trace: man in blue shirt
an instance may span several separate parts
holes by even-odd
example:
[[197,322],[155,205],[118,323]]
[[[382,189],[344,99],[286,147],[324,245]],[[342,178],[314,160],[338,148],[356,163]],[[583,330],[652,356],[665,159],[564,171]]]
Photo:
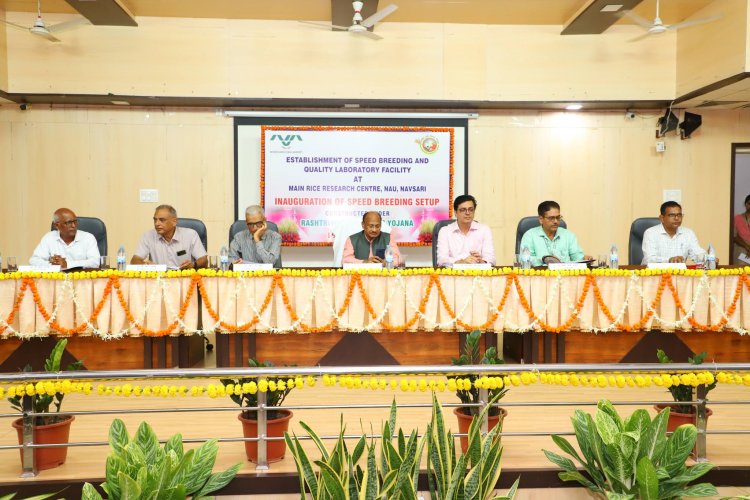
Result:
[[527,246],[531,253],[532,265],[537,266],[543,263],[556,262],[567,262],[592,259],[590,256],[586,256],[578,244],[576,236],[565,228],[560,227],[560,221],[564,218],[560,214],[560,205],[554,201],[544,201],[538,205],[538,212],[540,225],[529,230],[523,235],[520,246],[521,251]]

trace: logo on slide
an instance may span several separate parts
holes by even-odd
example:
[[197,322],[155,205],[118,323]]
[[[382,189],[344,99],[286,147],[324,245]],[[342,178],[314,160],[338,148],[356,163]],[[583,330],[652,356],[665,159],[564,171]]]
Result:
[[422,138],[415,141],[420,145],[422,151],[426,154],[434,154],[439,148],[439,142],[437,138],[433,136],[426,136]]
[[283,136],[279,134],[273,134],[270,139],[273,143],[273,141],[277,141],[281,142],[283,148],[287,149],[291,147],[292,143],[296,140],[301,141],[304,139],[299,135],[289,135]]

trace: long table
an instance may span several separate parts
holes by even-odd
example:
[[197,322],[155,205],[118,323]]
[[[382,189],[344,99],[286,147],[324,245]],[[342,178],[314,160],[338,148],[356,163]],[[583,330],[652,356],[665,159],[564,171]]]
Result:
[[[158,339],[216,332],[220,363],[236,364],[244,358],[243,339],[231,341],[225,334],[256,333],[246,347],[247,354],[292,358],[297,365],[323,360],[335,344],[351,341],[353,331],[368,342],[349,345],[343,353],[380,346],[397,362],[448,362],[457,352],[456,333],[478,329],[499,334],[507,332],[522,332],[528,361],[579,361],[587,358],[573,339],[579,339],[582,345],[621,340],[647,331],[700,333],[718,339],[729,339],[743,347],[750,322],[750,278],[743,268],[727,268],[712,272],[694,271],[611,270],[549,272],[540,270],[522,271],[505,268],[488,271],[459,272],[451,270],[409,269],[401,273],[290,269],[242,274],[209,270],[159,273],[102,271],[65,274],[0,274],[0,338],[5,339],[27,339],[55,334],[110,340],[135,338]],[[173,347],[163,346],[164,357],[180,361]],[[722,350],[723,356],[744,355],[744,348]],[[603,353],[594,349],[593,360]]]

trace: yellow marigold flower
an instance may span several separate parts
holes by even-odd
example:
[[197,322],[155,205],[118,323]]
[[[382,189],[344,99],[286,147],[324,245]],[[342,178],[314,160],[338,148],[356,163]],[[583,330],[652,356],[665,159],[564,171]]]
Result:
[[641,388],[644,387],[645,383],[644,377],[641,375],[636,375],[635,380],[635,382],[636,386]]
[[411,392],[415,392],[417,389],[417,384],[416,380],[412,379],[410,380],[409,381],[409,391]]
[[142,388],[138,385],[135,385],[133,389],[133,395],[137,397],[141,396],[142,392]]
[[562,374],[561,377],[561,384],[564,386],[569,386],[570,384],[570,376],[567,374]]
[[217,384],[217,393],[218,395],[223,397],[226,396],[226,392],[225,387],[221,384]]
[[55,389],[55,385],[52,381],[48,381],[44,383],[45,388],[45,392],[49,395],[55,395],[57,391]]
[[357,376],[355,378],[354,376],[353,384],[354,388],[358,389],[362,388],[363,384],[361,377]]
[[672,375],[671,380],[672,385],[679,385],[681,384],[681,380],[679,376],[677,375]]
[[603,375],[601,374],[597,376],[597,382],[599,387],[606,387],[607,385],[607,378]]
[[121,392],[121,387],[119,385],[114,387],[114,392],[113,390],[114,395],[119,396]]
[[372,390],[377,390],[378,386],[378,380],[375,378],[370,378],[366,383],[366,387],[368,387]]
[[708,385],[713,384],[715,381],[713,374],[709,372],[705,372],[705,383]]
[[149,396],[152,395],[152,390],[151,386],[147,386],[143,388],[143,392],[141,393],[145,396]]
[[480,389],[484,388],[484,382],[483,378],[480,377],[473,382],[473,386],[478,389]]
[[255,394],[259,391],[259,387],[257,383],[253,381],[249,383],[249,389],[247,392],[250,394]]
[[549,375],[548,374],[543,372],[543,373],[540,374],[541,383],[543,384],[547,384],[548,382]]
[[316,383],[316,378],[311,375],[308,375],[306,379],[306,382],[309,387],[314,387]]
[[273,380],[269,380],[268,383],[268,388],[269,392],[274,392],[278,390],[278,385],[277,381]]
[[690,378],[688,374],[681,374],[679,377],[679,383],[685,385],[691,385],[690,382]]
[[387,386],[387,381],[386,379],[381,377],[378,381],[378,388],[382,390],[384,390]]
[[191,396],[196,396],[200,393],[198,393],[198,388],[195,386],[191,386],[190,392]]
[[608,383],[610,387],[616,387],[617,385],[616,377],[613,375],[609,375],[608,378]]
[[504,377],[503,375],[503,382],[505,386],[511,386],[512,384],[511,380],[509,376],[505,375]]
[[324,374],[322,378],[323,380],[323,384],[326,386],[330,385],[329,382],[329,376],[326,374]]
[[267,392],[268,390],[268,381],[265,379],[261,379],[258,383],[258,391],[261,392]]
[[580,380],[577,374],[573,373],[574,374],[570,374],[570,384],[575,387],[579,386],[580,384]]
[[697,374],[696,378],[699,385],[701,384],[705,384],[706,382],[706,380],[705,373],[703,372]]
[[105,389],[103,385],[99,384],[97,386],[97,394],[102,395],[105,391]]
[[421,392],[425,392],[427,390],[428,386],[426,380],[422,378],[420,378],[418,383],[418,387]]
[[213,399],[217,397],[217,393],[216,389],[213,384],[212,384],[208,386],[208,388],[207,392],[209,397]]
[[281,392],[285,391],[287,387],[285,381],[283,380],[278,380],[276,383],[276,390]]
[[[242,387],[240,384],[236,384],[234,388],[234,390],[233,394],[238,396],[242,395],[243,391],[242,392]],[[181,386],[180,388],[180,392],[182,395],[182,387],[184,387],[185,386]],[[226,392],[229,394],[232,394],[228,392]]]
[[552,383],[556,385],[560,385],[562,381],[562,378],[560,373],[556,373],[552,375],[551,380],[552,378],[551,383]]
[[5,389],[2,387],[0,387],[0,399],[4,397],[5,395]]
[[400,382],[400,389],[405,392],[408,391],[409,383],[407,379],[401,379]]
[[723,383],[725,383],[727,378],[727,377],[726,373],[722,372],[719,372],[717,376],[717,378],[718,382]]
[[10,398],[14,398],[16,395],[16,388],[13,386],[12,386],[8,388],[8,392],[7,396]]
[[745,386],[750,386],[750,374],[745,374],[743,377],[743,382]]
[[517,374],[513,374],[510,378],[511,383],[515,386],[519,386],[521,383],[520,377]]
[[398,386],[399,383],[397,379],[390,379],[389,384],[389,386],[391,390],[395,390]]
[[451,378],[452,379],[448,379],[447,384],[447,389],[451,392],[455,392],[458,388],[456,380]]
[[623,375],[617,375],[615,378],[616,385],[618,388],[622,388],[625,387],[626,383],[625,379]]
[[300,390],[304,388],[305,384],[305,379],[300,376],[294,379],[294,388],[300,389]]
[[294,379],[292,378],[288,378],[286,381],[286,387],[290,388],[288,389],[292,389],[294,388],[296,384]]
[[441,379],[442,380],[438,380],[436,384],[436,390],[440,392],[444,392],[446,388],[446,383],[445,381]]
[[230,384],[226,384],[225,389],[228,393],[233,393],[234,391],[234,384],[232,383],[228,383]]
[[531,382],[531,375],[527,372],[523,372],[520,377],[521,377],[521,382],[525,385],[529,385]]
[[71,381],[66,379],[67,380],[62,381],[61,384],[61,392],[65,393],[66,394],[70,393],[73,388],[72,385]]
[[32,396],[36,393],[34,384],[30,383],[28,383],[25,388],[25,391],[26,395]]
[[589,379],[587,375],[583,374],[580,377],[580,381],[583,386],[588,386],[589,384]]

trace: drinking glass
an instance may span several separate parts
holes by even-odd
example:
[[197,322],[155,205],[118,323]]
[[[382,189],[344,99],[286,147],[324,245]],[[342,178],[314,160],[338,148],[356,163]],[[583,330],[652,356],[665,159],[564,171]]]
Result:
[[99,264],[100,269],[108,269],[110,268],[109,264],[109,260],[108,256],[104,255],[105,256],[100,256],[100,266]]
[[609,263],[608,259],[608,255],[604,254],[602,254],[598,256],[597,265],[599,268],[604,268],[608,267]]
[[704,253],[700,253],[693,256],[693,259],[695,263],[699,269],[705,269],[706,267],[706,254]]
[[208,267],[211,269],[215,269],[219,266],[217,265],[218,261],[218,257],[215,255],[212,255],[208,256]]
[[16,257],[8,257],[7,260],[7,268],[8,272],[14,272],[18,270],[17,261],[16,262]]
[[405,269],[408,255],[406,254],[401,253],[398,260],[398,268],[401,269]]
[[519,254],[515,254],[514,259],[513,267],[516,268],[521,268],[522,266],[521,259],[521,255]]

